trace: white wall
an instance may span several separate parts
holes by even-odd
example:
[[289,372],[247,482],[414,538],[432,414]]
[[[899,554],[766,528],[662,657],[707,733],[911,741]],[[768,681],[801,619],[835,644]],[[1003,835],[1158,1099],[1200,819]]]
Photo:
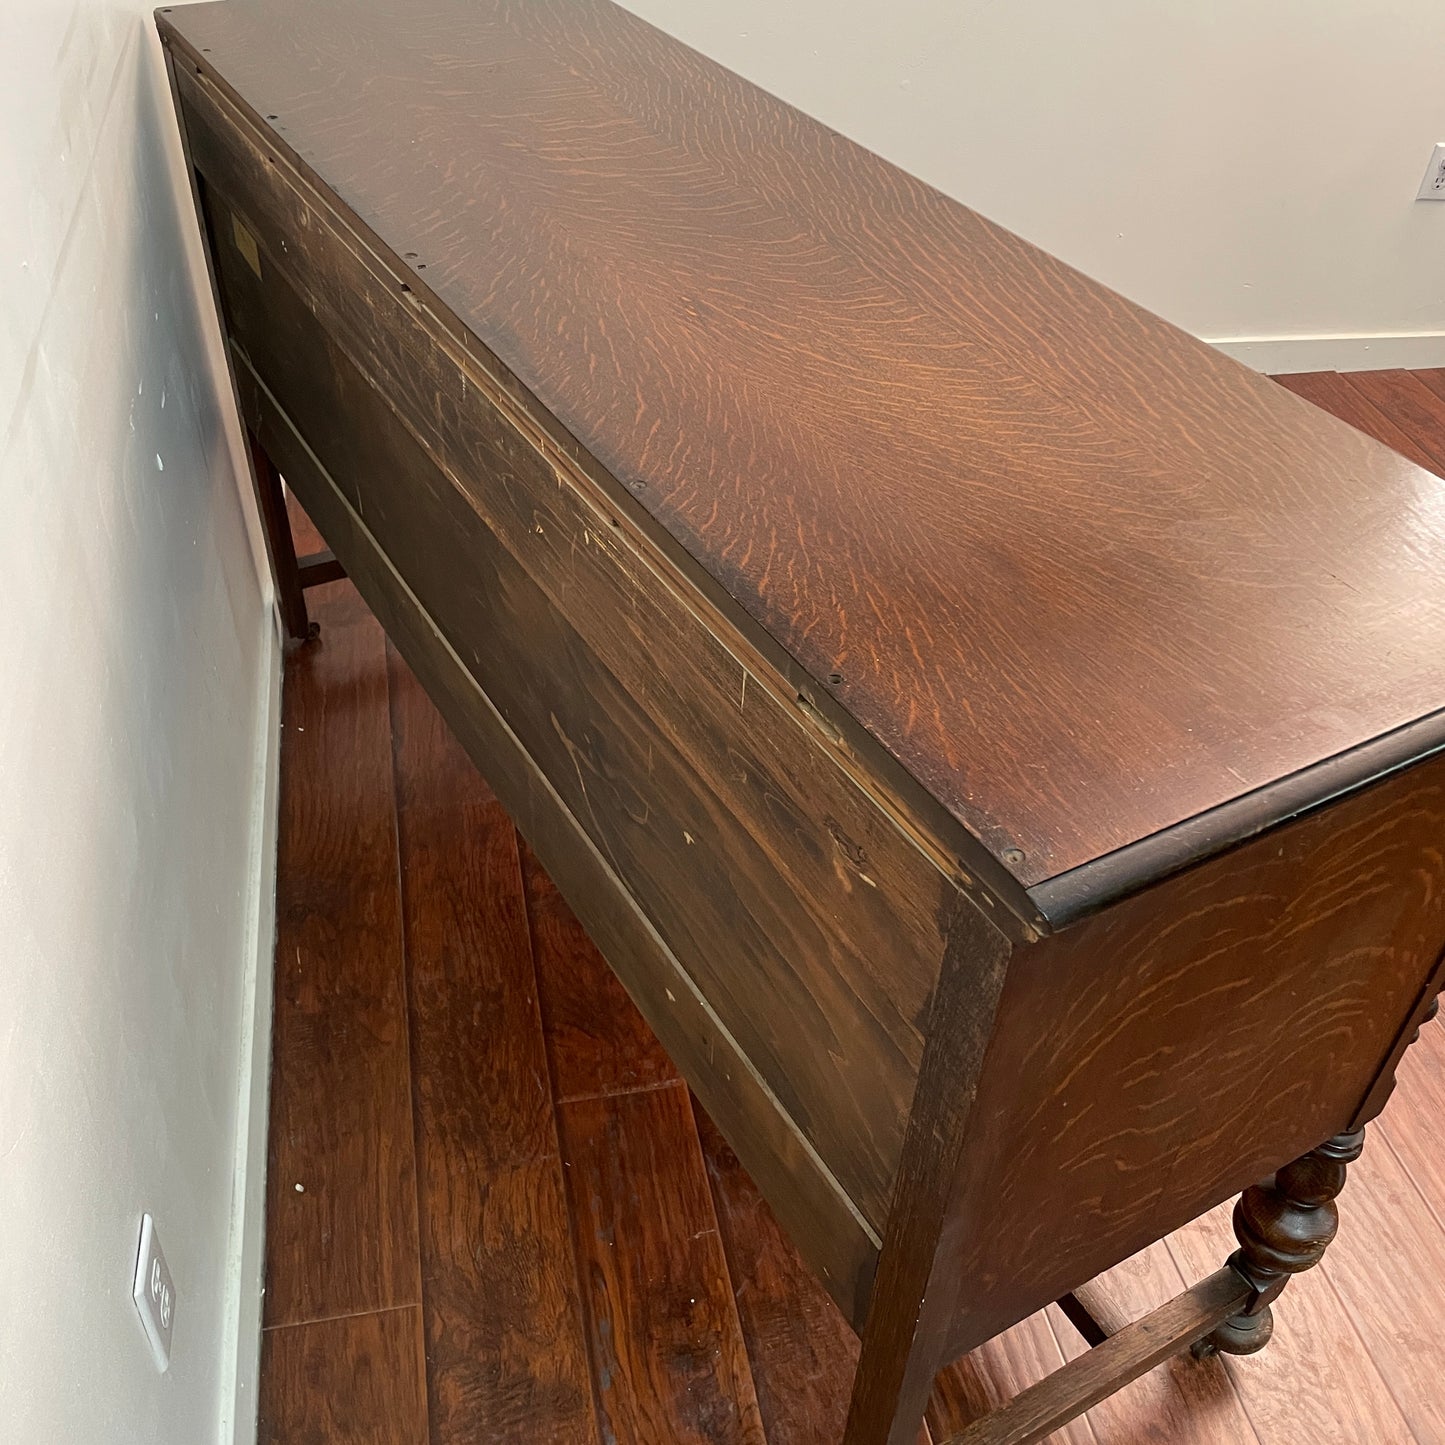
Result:
[[1210,340],[1286,339],[1227,348],[1265,370],[1445,364],[1445,204],[1413,202],[1435,142],[1445,140],[1445,6],[1434,0],[938,0],[626,0],[628,8],[952,195],[1191,331]]
[[[232,1191],[245,1150],[253,996],[267,929],[264,785],[278,651],[235,476],[236,438],[217,398],[215,341],[197,296],[196,246],[147,6],[127,0],[6,0],[0,23],[0,1439],[36,1445],[193,1445],[222,1438],[235,1381],[239,1217]],[[154,1212],[180,1297],[171,1371],[156,1373],[128,1294],[140,1214]]]

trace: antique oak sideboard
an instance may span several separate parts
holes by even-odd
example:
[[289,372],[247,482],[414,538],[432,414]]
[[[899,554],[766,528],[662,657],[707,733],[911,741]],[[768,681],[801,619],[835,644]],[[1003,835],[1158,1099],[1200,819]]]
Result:
[[[484,772],[862,1340],[847,1445],[911,1443],[939,1366],[1058,1298],[1095,1348],[957,1438],[1031,1442],[1174,1351],[1255,1350],[1269,1337],[1269,1303],[1329,1242],[1345,1172],[1440,984],[1445,931],[1445,484],[602,0],[227,0],[158,13],[287,628],[306,636],[305,583],[346,570]],[[1090,1278],[1239,1190],[1237,1255],[1143,1322],[1103,1322],[1087,1297]],[[334,555],[296,561],[277,472],[319,525]]]

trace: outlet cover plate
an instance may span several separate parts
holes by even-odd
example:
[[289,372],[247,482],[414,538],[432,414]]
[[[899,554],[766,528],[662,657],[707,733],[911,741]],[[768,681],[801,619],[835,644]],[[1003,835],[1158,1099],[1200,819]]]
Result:
[[1434,148],[1428,169],[1417,193],[1417,199],[1439,201],[1445,201],[1445,142],[1437,144]]
[[132,1295],[158,1370],[164,1373],[169,1363],[173,1333],[176,1301],[174,1284],[162,1251],[152,1216],[147,1212],[143,1217],[133,1285]]

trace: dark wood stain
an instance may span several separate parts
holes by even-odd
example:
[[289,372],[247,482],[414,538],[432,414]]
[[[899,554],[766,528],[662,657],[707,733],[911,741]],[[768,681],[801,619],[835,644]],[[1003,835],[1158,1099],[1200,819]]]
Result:
[[[375,534],[386,537],[390,557],[594,841],[628,885],[783,1105],[876,1228],[884,1218],[921,1048],[920,1022],[942,947],[937,924],[950,885],[823,756],[811,728],[738,664],[615,538],[606,520],[580,510],[535,452],[508,440],[493,418],[471,441],[470,490],[465,496],[438,467],[425,437],[411,435],[346,354],[327,340],[285,277],[312,273],[253,211],[247,216],[268,272],[264,286],[233,248],[223,248],[218,264],[239,347],[243,397],[251,372],[284,407]],[[357,346],[383,329],[357,312],[345,325]],[[222,147],[199,120],[190,132],[206,158]],[[528,676],[543,656],[558,686],[541,689]],[[359,288],[331,285],[325,294],[354,309]],[[227,198],[218,178],[210,190],[218,211]],[[211,160],[213,178],[225,176],[225,160]],[[387,363],[372,353],[368,372]]]
[[[400,967],[401,921],[392,788],[387,777],[391,746],[386,714],[385,640],[380,628],[342,583],[313,593],[313,614],[327,630],[324,639],[297,657],[288,671],[282,714],[289,764],[282,784],[267,1212],[266,1325],[291,1324],[333,1315],[418,1303],[417,1230],[405,995]],[[331,1106],[318,1111],[318,1095]]]
[[392,652],[389,670],[404,907],[431,1428],[437,1441],[544,1442],[586,1445],[597,1440],[578,1286],[529,947],[515,831],[409,671]]
[[[1242,1353],[1261,1344],[1287,1276],[1319,1262],[1346,1172],[1445,976],[1444,483],[1353,428],[1248,374],[599,0],[429,0],[403,20],[371,3],[288,12],[262,0],[162,19],[239,399],[273,503],[279,467],[411,668],[393,731],[406,884],[403,940],[371,941],[345,1021],[399,1018],[410,1051],[420,1172],[358,1157],[345,1132],[312,1140],[328,1163],[384,1183],[366,1223],[412,1242],[422,1267],[377,1249],[377,1298],[436,1268],[448,1283],[424,1294],[435,1430],[615,1437],[761,1441],[766,1420],[751,1381],[765,1318],[734,1295],[685,1087],[666,1070],[623,1062],[647,1021],[862,1341],[843,1434],[847,1445],[915,1445],[939,1369],[1243,1186],[1234,1262],[1131,1321],[1111,1304],[1098,1342],[955,1439],[1031,1443],[1191,1343]],[[1435,386],[1392,375],[1292,383],[1425,462],[1439,455]],[[506,807],[636,1006],[597,986],[579,1001],[613,1018],[583,1029],[535,983],[581,953],[570,916],[524,870]],[[307,1079],[375,1111],[399,1051],[367,1045],[360,1065],[331,1043]],[[516,1326],[472,1322],[490,1250]],[[986,1396],[974,1362],[937,1393],[933,1422]],[[341,899],[402,921],[364,866]],[[1000,1357],[1021,1375],[1050,1349],[1037,1324]],[[1397,1394],[1424,1376],[1403,1346],[1379,1376]],[[570,1322],[572,1344],[540,1371],[531,1353]],[[273,505],[270,548],[300,579]],[[1240,1406],[1219,1368],[1208,1378],[1221,1410]],[[1339,1289],[1362,1337],[1368,1297]],[[410,1031],[393,982],[406,951]],[[745,1199],[715,1170],[716,1199]],[[1171,1267],[1156,1245],[1149,1287]]]
[[728,1143],[699,1106],[694,1104],[696,1122],[762,1419],[766,1424],[768,1445],[835,1445],[842,1435],[850,1386],[858,1355],[858,1338],[794,1249]]
[[471,757],[488,759],[499,796],[578,912],[649,1023],[730,1138],[796,1242],[850,1320],[861,1321],[876,1261],[877,1241],[785,1115],[682,969],[622,890],[606,862],[587,841],[547,783],[378,550],[366,530],[284,419],[267,410],[258,429],[266,445],[281,461],[347,563],[348,570]]
[[[1259,1438],[1221,1358],[1199,1362],[1187,1356],[1177,1356],[1097,1405],[1087,1415],[1101,1444],[1130,1438],[1137,1433],[1146,1441],[1168,1442],[1172,1445],[1255,1445]],[[1196,1280],[1206,1277],[1235,1247],[1226,1224],[1226,1237],[1201,1266],[1182,1275],[1164,1243],[1159,1241],[1109,1271],[1095,1282],[1097,1289],[1112,1306],[1117,1318],[1127,1322],[1143,1317]],[[1084,1352],[1083,1340],[1052,1307],[1048,1317],[1059,1322],[1057,1337],[1066,1358],[1074,1359]],[[1146,1433],[1138,1427],[1143,1420],[1150,1422]]]
[[620,485],[641,479],[640,505],[926,789],[1029,883],[1052,876],[1445,704],[1440,487],[1394,455],[1306,410],[1282,391],[602,0],[437,0],[409,10],[336,1],[189,6],[164,18],[201,70],[219,75],[286,156],[325,181],[392,258],[416,294],[466,327],[468,343],[512,373]]
[[[1065,1359],[1047,1315],[1041,1312],[1023,1321],[940,1372],[933,1385],[926,1413],[927,1426],[935,1445],[950,1439],[990,1412],[1063,1366]],[[1104,1445],[1086,1416],[1069,1422],[1049,1437],[1053,1445]]]
[[558,1106],[604,1438],[610,1441],[667,1441],[682,1445],[765,1445],[762,1425],[686,1089],[679,1085],[576,1101]]
[[[1055,1437],[1075,1445],[1101,1440],[1210,1445],[1258,1439],[1262,1445],[1292,1445],[1303,1437],[1329,1445],[1403,1445],[1415,1439],[1370,1352],[1394,1347],[1369,1322],[1393,1316],[1420,1341],[1432,1341],[1430,1281],[1439,1270],[1374,1270],[1358,1294],[1381,1290],[1362,1335],[1342,1304],[1333,1277],[1358,1273],[1357,1261],[1343,1255],[1296,1282],[1277,1307],[1281,1322],[1268,1351],[1246,1360],[1167,1364],[1103,1403]],[[729,1275],[736,1296],[769,1445],[834,1445],[840,1408],[828,1381],[846,1377],[857,1345],[852,1333],[829,1307],[723,1140],[699,1120]],[[266,1332],[261,1437],[266,1442],[426,1440],[410,1423],[426,1396],[408,1377],[419,1348],[389,1321],[391,1313]],[[1400,1087],[1381,1126],[1411,1180],[1397,1170],[1351,1178],[1337,1251],[1353,1236],[1374,1253],[1376,1207],[1387,1211],[1428,1259],[1445,1252],[1445,1176],[1438,1168],[1433,1119],[1445,1102],[1445,1026],[1436,1021],[1402,1062]],[[957,1432],[984,1410],[1032,1384],[1060,1363],[1054,1330],[1040,1313],[940,1375],[928,1408],[935,1441]],[[434,798],[478,786],[469,765],[433,717],[426,725],[425,765],[397,775],[401,809],[420,794]],[[1101,1280],[1126,1318],[1160,1304],[1179,1286],[1154,1247]],[[1168,1247],[1185,1279],[1204,1276],[1234,1246],[1225,1205],[1170,1237]],[[528,1303],[498,1294],[476,1299],[475,1335],[524,1334]],[[463,1158],[506,1152],[513,1127],[505,1115],[489,1113],[476,1127],[499,1142],[471,1136],[457,1141]],[[465,1293],[474,1277],[464,1257],[436,1257],[423,1290]],[[1434,1388],[1423,1370],[1393,1369],[1402,1400],[1430,1440],[1429,1407],[1411,1391]],[[537,1358],[500,1360],[495,1388],[522,1391],[553,1349],[536,1343]],[[285,777],[322,764],[294,731],[286,734]],[[476,1216],[477,1199],[456,1189],[437,1205],[459,1216],[458,1236]],[[325,801],[320,790],[296,790],[311,801],[282,820],[287,828],[306,830]],[[464,1014],[473,1006],[471,980],[456,974],[449,985],[451,1006]],[[468,1094],[472,1064],[453,1059],[450,1087]],[[465,853],[464,806],[452,812],[452,842]],[[1221,1378],[1248,1403],[1248,1421],[1218,1384]],[[290,661],[290,686],[311,653],[302,650]],[[332,673],[328,685],[345,695],[353,681]],[[1073,1351],[1069,1325],[1055,1316],[1058,1337]],[[499,884],[477,879],[479,905]],[[392,659],[392,696],[407,700]],[[330,1096],[320,1090],[311,1097],[317,1111],[330,1107]],[[613,1038],[608,1020],[596,1020],[598,1033]],[[546,1439],[546,1416],[539,1414],[534,1427]],[[413,745],[423,713],[413,714]],[[617,1038],[632,1027],[621,1018]],[[370,707],[386,706],[373,691]]]
[[266,1330],[263,1339],[258,1431],[260,1445],[423,1445],[429,1445],[420,1306],[411,1306]]
[[950,921],[948,947],[931,1007],[925,1055],[870,1305],[861,1333],[861,1354],[853,1385],[844,1445],[907,1445],[925,1411],[937,1370],[966,1350],[944,1348],[952,1323],[971,1305],[976,1283],[964,1266],[970,1220],[959,1204],[976,1167],[970,1148],[986,1080],[985,1067],[1011,958],[1007,940],[964,901]]
[[[1277,1317],[1276,1333],[1265,1351],[1245,1359],[1217,1358],[1206,1367],[1211,1376],[1226,1375],[1241,1399],[1262,1445],[1305,1438],[1322,1445],[1388,1445],[1412,1439],[1396,1402],[1366,1346],[1344,1312],[1331,1278],[1338,1266],[1329,1255],[1321,1267],[1298,1278],[1273,1308]],[[1221,1205],[1170,1236],[1167,1247],[1185,1278],[1199,1278],[1235,1248],[1229,1205]],[[1350,1233],[1360,1228],[1355,1216],[1359,1181],[1357,1170],[1342,1208],[1343,1228]]]

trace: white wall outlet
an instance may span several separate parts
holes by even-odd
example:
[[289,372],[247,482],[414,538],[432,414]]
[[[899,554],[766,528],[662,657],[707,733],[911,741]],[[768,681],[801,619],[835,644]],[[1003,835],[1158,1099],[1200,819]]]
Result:
[[1437,144],[1434,148],[1428,169],[1417,193],[1417,199],[1441,201],[1445,201],[1445,142]]
[[167,1369],[171,1351],[176,1301],[174,1284],[162,1252],[152,1216],[147,1212],[143,1217],[133,1285],[132,1295],[158,1370],[163,1372]]

